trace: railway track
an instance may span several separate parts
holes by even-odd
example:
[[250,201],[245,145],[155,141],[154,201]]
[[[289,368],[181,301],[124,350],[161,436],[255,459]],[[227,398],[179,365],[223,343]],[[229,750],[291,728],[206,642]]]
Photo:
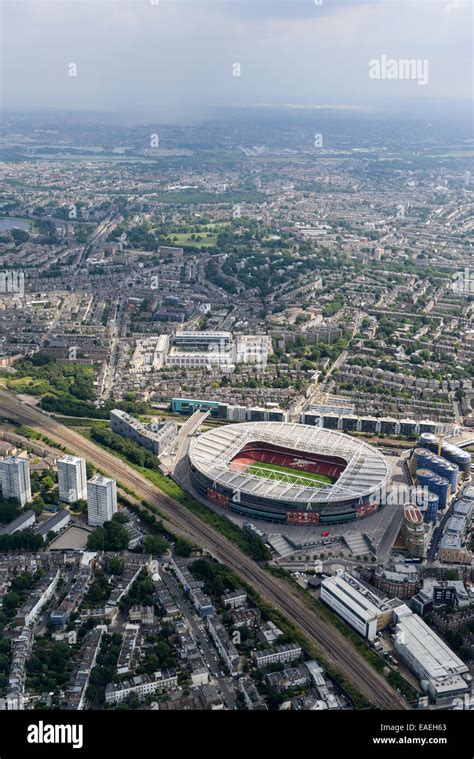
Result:
[[77,433],[54,420],[46,414],[22,403],[5,391],[0,390],[0,415],[34,428],[92,462],[98,467],[135,491],[138,497],[156,506],[169,523],[231,568],[259,593],[262,598],[281,612],[304,633],[310,643],[322,651],[331,665],[371,703],[379,709],[405,710],[409,708],[402,696],[388,684],[384,678],[374,670],[359,652],[342,633],[305,606],[286,583],[268,573],[216,530],[203,522],[183,505],[163,492],[130,466]]

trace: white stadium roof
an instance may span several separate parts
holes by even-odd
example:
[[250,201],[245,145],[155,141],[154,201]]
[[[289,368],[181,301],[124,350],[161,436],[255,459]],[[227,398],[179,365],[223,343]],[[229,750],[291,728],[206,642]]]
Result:
[[[253,496],[307,504],[312,501],[330,503],[365,497],[384,485],[390,476],[390,470],[384,457],[373,446],[337,431],[297,423],[275,422],[252,422],[225,425],[202,434],[191,441],[189,455],[192,465],[212,481],[225,487],[239,490]],[[263,442],[298,451],[341,457],[348,464],[335,484],[318,487],[313,485],[309,477],[307,486],[304,482],[304,472],[298,472],[299,483],[291,482],[291,477],[283,473],[276,479],[266,479],[252,473],[232,470],[229,465],[233,458],[250,442]]]

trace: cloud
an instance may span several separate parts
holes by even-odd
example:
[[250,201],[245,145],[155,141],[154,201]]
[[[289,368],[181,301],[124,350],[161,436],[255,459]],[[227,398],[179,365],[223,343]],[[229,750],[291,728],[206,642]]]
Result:
[[[146,0],[3,0],[2,90],[4,108],[66,108],[92,110],[114,110],[136,114],[165,110],[168,106],[184,110],[223,104],[348,102],[364,105],[380,97],[471,97],[471,5],[457,0],[442,1],[384,0],[323,0],[321,7],[310,0],[161,0],[157,6]],[[430,86],[422,89],[412,82],[371,81],[368,77],[368,61],[383,54],[397,58],[428,58],[430,63]],[[78,77],[68,77],[68,64],[77,63]],[[241,63],[241,77],[232,77],[232,63]]]

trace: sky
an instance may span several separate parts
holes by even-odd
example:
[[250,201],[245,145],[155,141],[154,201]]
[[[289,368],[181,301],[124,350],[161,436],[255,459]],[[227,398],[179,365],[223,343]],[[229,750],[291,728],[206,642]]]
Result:
[[[4,110],[43,110],[48,109],[104,111],[139,119],[157,115],[179,118],[204,113],[208,108],[283,105],[295,107],[346,106],[368,107],[383,99],[410,99],[414,108],[425,99],[465,100],[472,97],[472,0],[36,0],[2,0],[1,102]],[[395,67],[395,78],[384,78],[383,58],[397,62],[410,58],[419,61],[410,78],[404,78]],[[368,76],[371,64],[375,77]]]

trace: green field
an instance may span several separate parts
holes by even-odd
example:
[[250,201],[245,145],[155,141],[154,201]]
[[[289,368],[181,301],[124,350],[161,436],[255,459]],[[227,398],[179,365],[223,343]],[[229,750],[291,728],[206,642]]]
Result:
[[[284,474],[288,475],[288,482],[301,485],[310,485],[316,487],[322,487],[325,485],[333,483],[333,479],[325,475],[309,472],[298,471],[291,468],[263,462],[258,463],[247,466],[246,472],[272,480],[279,479],[279,474]],[[312,481],[310,484],[308,480]]]
[[217,239],[217,235],[208,236],[205,230],[202,232],[194,233],[201,239],[195,240],[191,239],[192,233],[174,233],[170,235],[172,237],[173,245],[184,246],[188,245],[200,248],[213,247],[216,245]]

